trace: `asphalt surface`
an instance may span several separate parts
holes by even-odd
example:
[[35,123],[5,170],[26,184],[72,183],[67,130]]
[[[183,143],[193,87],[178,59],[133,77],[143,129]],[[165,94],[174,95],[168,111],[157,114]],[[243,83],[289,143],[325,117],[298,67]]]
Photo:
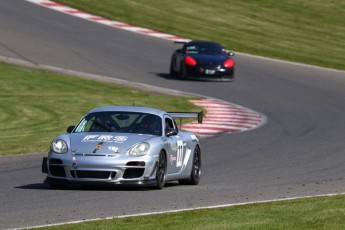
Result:
[[0,229],[25,227],[87,219],[215,205],[315,195],[344,192],[345,134],[345,72],[269,60],[240,54],[236,54],[236,81],[232,83],[181,81],[168,76],[170,56],[176,47],[171,42],[113,28],[76,18],[19,0],[1,0],[0,5],[0,56],[15,58],[37,64],[42,64],[112,77],[204,95],[241,105],[263,114],[267,117],[267,123],[263,126],[251,131],[214,137],[201,140],[203,165],[202,180],[198,186],[180,186],[175,183],[169,183],[162,191],[139,189],[80,188],[73,190],[51,190],[43,182],[44,176],[40,171],[42,154],[34,154],[0,157],[1,198],[0,203]]

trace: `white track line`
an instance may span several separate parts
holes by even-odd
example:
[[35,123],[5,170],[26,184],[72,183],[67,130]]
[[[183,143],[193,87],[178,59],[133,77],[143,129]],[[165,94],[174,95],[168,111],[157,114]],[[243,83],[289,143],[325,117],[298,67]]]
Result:
[[247,205],[265,203],[273,202],[286,201],[301,199],[319,197],[328,197],[340,195],[344,195],[345,193],[340,193],[338,194],[327,194],[311,196],[298,197],[288,198],[269,200],[259,201],[247,202],[231,204],[217,205],[211,206],[207,206],[195,208],[188,208],[184,209],[172,210],[157,212],[153,212],[137,214],[127,215],[118,216],[102,218],[89,219],[87,220],[73,221],[61,223],[44,225],[28,227],[26,228],[21,228],[24,229],[29,229],[47,227],[63,225],[70,224],[76,224],[93,221],[108,220],[124,218],[133,217],[164,214],[169,213],[173,213],[187,211],[206,209],[212,209],[230,207]]

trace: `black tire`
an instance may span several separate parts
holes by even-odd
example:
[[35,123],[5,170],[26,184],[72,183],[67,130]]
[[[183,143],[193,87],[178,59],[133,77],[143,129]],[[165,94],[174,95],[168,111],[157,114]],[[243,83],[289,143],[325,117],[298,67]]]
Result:
[[156,188],[160,190],[165,186],[166,173],[167,165],[166,156],[164,152],[162,150],[159,155],[159,158],[157,163],[156,176],[157,183]]
[[185,79],[186,75],[186,68],[184,64],[185,63],[181,63],[179,75],[180,80],[181,79]]
[[185,185],[196,185],[200,182],[201,172],[201,152],[199,147],[197,146],[196,146],[194,151],[192,168],[191,171],[190,178],[182,180],[179,180],[179,183]]
[[174,76],[173,77],[177,76],[177,71],[176,73],[174,69],[174,65],[173,58],[170,63],[170,76]]

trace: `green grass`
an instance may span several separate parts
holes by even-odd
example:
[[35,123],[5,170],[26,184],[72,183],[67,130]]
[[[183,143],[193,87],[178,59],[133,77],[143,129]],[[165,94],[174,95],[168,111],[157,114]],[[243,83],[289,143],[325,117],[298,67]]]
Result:
[[145,92],[112,84],[83,79],[76,77],[69,77],[0,63],[0,123],[1,121],[0,134],[0,154],[9,154],[39,152],[47,152],[49,148],[51,139],[58,134],[65,132],[68,126],[76,124],[82,116],[88,111],[97,107],[109,105],[137,105],[154,107],[169,111],[199,111],[200,109],[188,102],[189,97],[175,97],[159,95],[159,96]]
[[213,209],[205,209],[153,215],[135,217],[119,218],[108,220],[96,221],[51,227],[43,229],[118,229],[124,230],[149,229],[211,229],[253,229],[258,230],[262,229],[266,230],[271,229],[341,229],[345,228],[345,195],[338,195],[331,197],[323,197],[300,199],[285,201],[252,204]]
[[285,1],[265,0],[195,0],[191,1],[181,0],[104,0],[100,1],[80,0],[57,0],[55,1],[86,11],[112,19],[192,39],[214,40],[222,43],[230,50],[281,59],[327,67],[345,70],[345,0],[334,0],[330,1],[320,0],[307,1],[303,0],[289,0]]

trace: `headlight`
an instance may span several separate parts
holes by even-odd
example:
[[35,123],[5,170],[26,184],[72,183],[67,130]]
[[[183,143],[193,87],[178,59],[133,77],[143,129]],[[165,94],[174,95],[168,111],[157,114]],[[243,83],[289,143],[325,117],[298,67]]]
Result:
[[60,139],[56,140],[54,140],[51,145],[52,146],[52,150],[56,153],[63,154],[67,152],[68,151],[68,147],[66,142],[64,140]]
[[139,143],[135,145],[130,149],[129,154],[129,155],[134,156],[142,156],[147,154],[149,150],[150,146],[148,143],[146,143],[142,142],[144,143]]

